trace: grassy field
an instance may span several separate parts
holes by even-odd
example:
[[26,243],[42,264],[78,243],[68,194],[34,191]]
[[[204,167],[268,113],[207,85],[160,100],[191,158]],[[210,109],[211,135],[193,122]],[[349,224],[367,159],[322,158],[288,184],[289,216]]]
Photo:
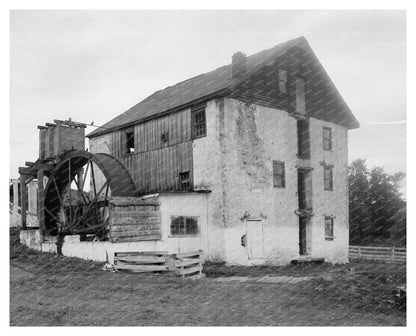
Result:
[[[195,281],[160,275],[116,273],[102,271],[100,263],[36,252],[18,244],[18,231],[11,229],[10,246],[10,326],[60,325],[117,326],[175,326],[179,325],[208,326],[232,325],[237,326],[266,325],[274,326],[287,325],[406,325],[406,313],[395,305],[392,293],[396,287],[406,282],[406,266],[368,262],[355,262],[348,265],[355,268],[355,275],[349,274],[347,265],[335,266],[329,265],[273,267],[229,267],[219,264],[211,264],[203,266],[208,279]],[[242,276],[256,277],[268,274],[318,277],[313,280],[296,284],[273,284],[250,282],[239,282],[218,283],[213,280],[217,277]]]

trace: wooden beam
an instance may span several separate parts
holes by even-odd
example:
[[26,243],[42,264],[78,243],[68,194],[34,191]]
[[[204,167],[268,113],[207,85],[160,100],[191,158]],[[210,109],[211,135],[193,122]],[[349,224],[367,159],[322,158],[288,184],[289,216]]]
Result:
[[39,227],[42,241],[43,241],[43,237],[45,234],[45,223],[44,204],[44,196],[45,198],[44,191],[44,184],[43,182],[44,174],[43,170],[39,170],[37,175],[38,181],[38,211]]
[[26,160],[25,165],[31,167],[35,166],[35,164],[36,163],[27,161]]
[[28,175],[36,177],[37,175],[36,169],[35,171],[32,167],[19,167],[18,170],[19,174],[24,175]]
[[27,196],[26,181],[26,175],[22,174],[20,176],[21,200],[21,221],[22,229],[27,230],[26,219],[27,202],[28,194]]
[[48,127],[39,125],[36,127],[40,130],[47,130],[47,128]]
[[84,123],[76,122],[71,120],[71,119],[63,121],[64,120],[59,120],[55,119],[54,122],[54,123],[63,125],[75,127],[81,128],[85,128],[88,126]]
[[45,123],[46,126],[51,127],[56,127],[57,125],[53,123]]

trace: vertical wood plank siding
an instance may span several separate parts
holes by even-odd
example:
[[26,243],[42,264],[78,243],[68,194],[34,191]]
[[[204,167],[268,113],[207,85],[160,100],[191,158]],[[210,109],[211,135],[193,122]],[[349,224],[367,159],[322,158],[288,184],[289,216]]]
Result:
[[[143,194],[164,191],[175,191],[180,190],[179,173],[189,171],[191,182],[191,186],[193,181],[193,167],[192,150],[191,127],[191,109],[182,111],[155,119],[139,124],[134,127],[135,139],[135,153],[127,155],[123,151],[126,145],[124,131],[116,131],[111,134],[110,154],[120,160],[125,166],[130,173],[140,193]],[[162,133],[168,133],[167,141],[162,140]]]

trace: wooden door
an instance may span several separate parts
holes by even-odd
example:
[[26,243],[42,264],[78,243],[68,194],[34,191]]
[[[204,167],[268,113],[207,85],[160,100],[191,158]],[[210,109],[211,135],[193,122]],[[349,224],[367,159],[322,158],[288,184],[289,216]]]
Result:
[[264,252],[263,229],[263,220],[247,220],[247,247],[250,260],[251,259],[259,259],[264,257]]

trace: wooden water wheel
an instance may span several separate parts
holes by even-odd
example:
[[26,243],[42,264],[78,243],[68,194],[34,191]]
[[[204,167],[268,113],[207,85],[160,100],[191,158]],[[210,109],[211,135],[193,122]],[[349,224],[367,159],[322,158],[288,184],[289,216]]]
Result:
[[[115,158],[107,154],[93,154],[86,151],[75,150],[68,152],[59,158],[56,165],[49,175],[48,181],[45,187],[43,207],[45,222],[45,235],[66,234],[95,234],[104,237],[109,217],[108,196],[136,196],[136,190],[133,180],[123,165]],[[86,191],[87,187],[86,182],[88,175],[90,179],[90,190]],[[102,173],[96,171],[97,166]],[[96,179],[98,174],[100,178]]]

